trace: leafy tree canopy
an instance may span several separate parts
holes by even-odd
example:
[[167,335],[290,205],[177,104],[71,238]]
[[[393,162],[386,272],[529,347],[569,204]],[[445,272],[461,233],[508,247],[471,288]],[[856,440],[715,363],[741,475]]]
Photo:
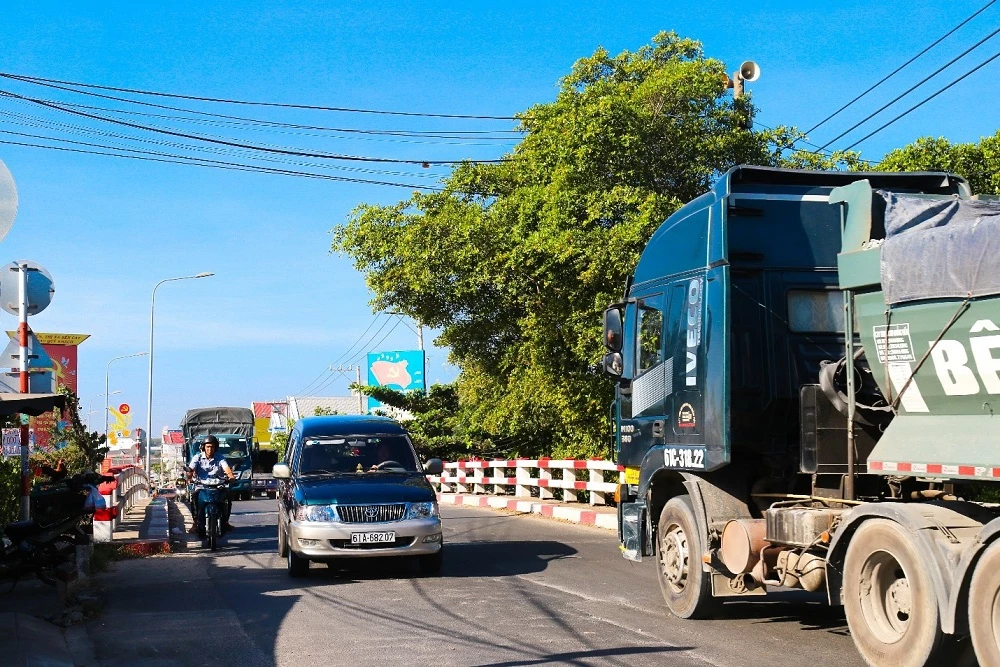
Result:
[[878,165],[876,169],[887,171],[945,171],[959,174],[967,179],[974,193],[1000,195],[1000,130],[994,135],[982,138],[978,143],[960,143],[954,144],[943,138],[934,139],[929,137],[919,139],[909,145],[888,153]]
[[332,250],[351,256],[373,294],[373,309],[403,313],[442,332],[436,342],[451,349],[451,359],[461,369],[454,391],[455,438],[474,450],[496,449],[500,455],[610,456],[611,440],[608,412],[613,385],[596,371],[601,354],[600,312],[619,295],[651,233],[679,206],[706,191],[723,172],[739,164],[851,170],[863,164],[857,153],[816,154],[791,148],[803,135],[791,128],[751,130],[755,109],[749,97],[735,99],[728,93],[725,64],[705,56],[699,43],[666,31],[638,50],[613,56],[603,49],[576,62],[551,103],[536,105],[516,116],[524,138],[500,164],[462,164],[444,180],[442,193],[417,193],[393,205],[361,204],[333,233]]

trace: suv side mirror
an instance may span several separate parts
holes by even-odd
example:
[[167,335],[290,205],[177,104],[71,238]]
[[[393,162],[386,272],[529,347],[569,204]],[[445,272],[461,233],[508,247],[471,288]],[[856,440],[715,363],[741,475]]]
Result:
[[427,461],[424,465],[424,473],[430,475],[441,475],[444,470],[442,459],[434,458]]
[[273,466],[272,470],[272,474],[275,479],[289,479],[291,476],[289,465],[280,463]]
[[615,304],[604,311],[604,345],[609,352],[621,353],[623,345],[623,320],[622,311],[619,305]]

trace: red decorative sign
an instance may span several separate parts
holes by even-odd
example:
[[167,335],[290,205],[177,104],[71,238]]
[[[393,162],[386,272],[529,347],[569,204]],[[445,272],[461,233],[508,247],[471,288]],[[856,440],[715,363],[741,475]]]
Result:
[[129,404],[126,403],[122,403],[119,407],[118,409],[121,414],[124,415],[128,414],[130,412],[130,408]]

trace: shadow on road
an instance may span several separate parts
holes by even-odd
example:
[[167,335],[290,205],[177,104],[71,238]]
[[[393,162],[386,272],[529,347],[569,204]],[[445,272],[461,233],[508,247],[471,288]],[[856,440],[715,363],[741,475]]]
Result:
[[647,647],[623,647],[598,649],[548,654],[536,658],[488,663],[477,663],[474,667],[528,667],[534,665],[545,665],[571,663],[578,661],[597,658],[608,659],[620,657],[659,653],[683,652],[692,650],[692,647],[663,646],[649,646]]

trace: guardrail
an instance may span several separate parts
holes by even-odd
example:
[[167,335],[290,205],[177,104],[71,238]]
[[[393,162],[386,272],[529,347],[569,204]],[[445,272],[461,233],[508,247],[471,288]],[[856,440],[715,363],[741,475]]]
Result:
[[98,490],[104,500],[103,507],[95,508],[93,523],[93,537],[95,542],[110,542],[113,538],[113,533],[119,522],[121,516],[134,505],[137,500],[149,496],[149,480],[142,468],[135,466],[124,466],[109,469],[106,474],[115,476],[115,480],[99,484]]
[[[616,471],[620,482],[625,483],[624,468],[611,461],[599,460],[561,460],[542,458],[543,459],[481,460],[446,462],[444,474],[437,476],[428,476],[428,480],[434,485],[439,493],[449,493],[495,495],[522,498],[536,497],[541,500],[554,499],[553,489],[561,489],[564,503],[584,502],[579,496],[588,495],[586,502],[593,506],[608,504],[607,494],[615,493],[618,483],[605,481],[605,472]],[[513,471],[513,476],[509,476],[509,471]],[[537,488],[537,497],[533,491]]]

